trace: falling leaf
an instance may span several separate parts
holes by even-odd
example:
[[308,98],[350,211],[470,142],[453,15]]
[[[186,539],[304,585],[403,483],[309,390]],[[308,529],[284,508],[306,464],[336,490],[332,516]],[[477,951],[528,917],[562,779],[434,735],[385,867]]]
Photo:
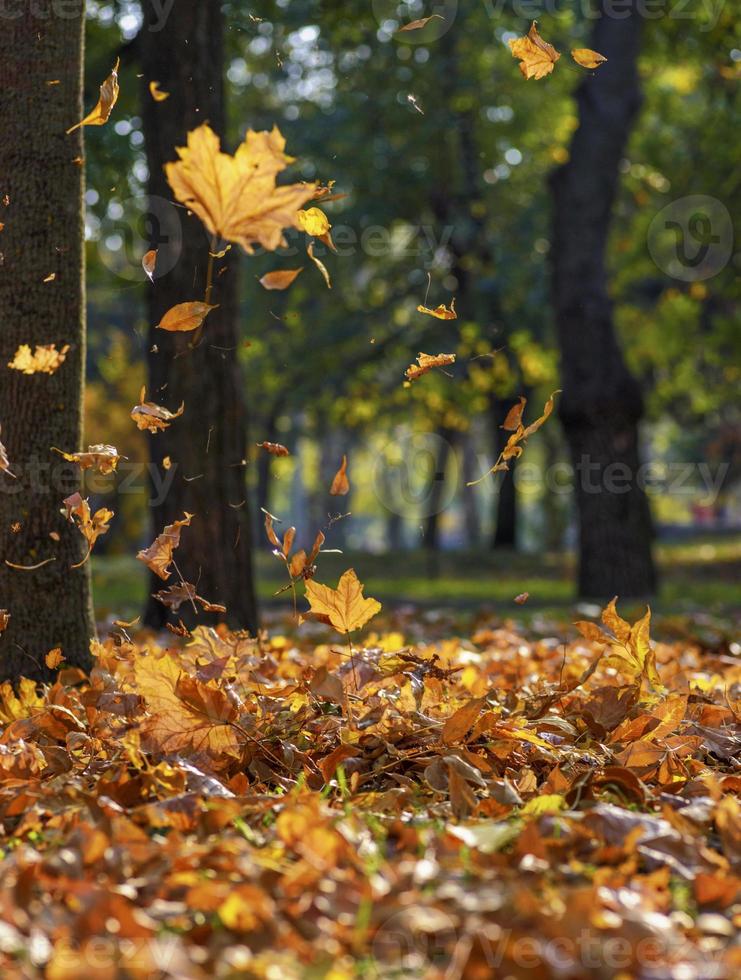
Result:
[[65,360],[67,352],[71,349],[69,345],[65,345],[57,352],[55,344],[43,345],[36,345],[33,355],[30,346],[24,344],[20,346],[16,352],[12,361],[8,363],[8,367],[28,375],[40,373],[54,374]]
[[591,49],[585,48],[571,50],[571,56],[576,63],[585,68],[592,69],[598,68],[600,64],[605,63],[608,59],[599,53]]
[[7,628],[9,624],[11,617],[10,612],[6,609],[0,609],[0,634],[4,632]]
[[142,258],[141,262],[143,270],[152,283],[156,265],[158,249],[151,249],[146,252]]
[[313,613],[327,618],[331,624],[338,632],[346,634],[362,627],[382,609],[381,605],[376,599],[363,597],[363,586],[358,579],[353,569],[349,569],[341,577],[336,590],[309,580],[306,585],[306,595]]
[[48,283],[56,280],[56,273],[50,273],[50,274],[46,276],[43,280],[44,283]]
[[416,380],[434,368],[449,365],[454,363],[456,358],[455,354],[442,353],[437,355],[430,355],[420,352],[417,357],[418,365],[413,364],[408,367],[405,372],[405,376],[410,382]]
[[397,33],[420,30],[426,26],[431,20],[436,19],[445,20],[440,14],[434,14],[429,16],[411,21],[400,28]]
[[520,605],[525,604],[528,600],[530,596],[529,592],[524,592],[519,594],[514,598],[514,602]]
[[65,660],[61,648],[57,647],[49,651],[45,656],[45,664],[50,669],[55,669]]
[[443,320],[452,320],[457,319],[457,314],[455,310],[455,299],[453,298],[448,309],[443,303],[434,309],[427,308],[423,305],[417,305],[418,312]]
[[171,470],[172,464],[171,457],[168,455],[163,458],[162,463],[163,468],[167,471]]
[[350,489],[349,480],[347,476],[347,456],[343,455],[341,464],[339,469],[335,475],[332,482],[329,493],[334,496],[339,495],[345,495],[349,493]]
[[199,301],[192,301],[178,304],[167,311],[157,325],[157,328],[171,332],[188,332],[200,328],[204,320],[211,310],[218,307]]
[[155,433],[169,427],[172,421],[182,415],[184,410],[184,403],[182,403],[177,411],[173,413],[167,409],[152,402],[145,402],[145,389],[143,388],[140,395],[140,403],[131,410],[131,416],[140,430],[147,430]]
[[298,227],[297,211],[314,196],[315,185],[303,183],[278,186],[275,178],[294,160],[284,153],[285,140],[276,126],[269,132],[249,131],[233,157],[220,151],[219,138],[206,123],[188,133],[187,146],[176,148],[180,160],[165,165],[167,178],[177,200],[195,212],[210,232],[222,239],[240,244],[248,253],[252,253],[256,244],[272,252],[285,243],[284,229]]
[[331,225],[328,219],[322,210],[317,207],[313,207],[307,210],[299,210],[297,213],[297,223],[300,230],[313,237],[320,237],[329,232]]
[[82,126],[97,125],[102,125],[106,123],[117,100],[119,92],[118,71],[120,59],[117,59],[114,68],[101,86],[99,100],[94,109],[82,120],[66,131],[68,135]]
[[278,457],[285,457],[290,455],[290,451],[282,444],[264,441],[264,442],[256,444],[258,448],[262,448],[272,455]]
[[159,82],[155,80],[149,82],[149,90],[152,97],[156,102],[162,102],[169,98],[170,93],[164,91],[159,88]]
[[99,444],[89,446],[87,452],[67,453],[60,450],[55,447],[51,447],[52,451],[56,452],[65,459],[78,465],[84,470],[96,468],[101,475],[106,475],[115,471],[121,457],[114,446]]
[[145,564],[157,575],[163,580],[167,580],[171,574],[170,565],[173,560],[173,552],[179,546],[181,529],[190,525],[193,515],[186,512],[184,518],[166,526],[164,530],[149,547],[138,552],[137,558]]
[[292,270],[274,270],[263,275],[259,282],[266,290],[285,290],[291,285],[303,270],[303,268]]
[[79,493],[75,493],[64,500],[65,511],[63,511],[68,521],[76,525],[87,542],[88,550],[81,562],[71,566],[73,568],[81,567],[87,560],[98,538],[109,531],[109,523],[115,514],[106,508],[101,508],[92,515],[88,500],[82,498]]
[[319,270],[323,277],[328,288],[331,289],[331,281],[329,273],[327,269],[320,259],[314,255],[314,243],[310,242],[307,247],[307,253],[309,257]]
[[537,80],[544,77],[552,72],[556,61],[560,58],[560,53],[550,44],[542,39],[537,30],[537,22],[533,21],[527,36],[511,40],[509,44],[513,57],[520,59],[520,71],[526,79],[533,78]]
[[519,458],[524,450],[524,445],[529,437],[539,430],[552,413],[554,406],[556,391],[550,396],[545,405],[542,415],[527,427],[522,424],[522,415],[528,400],[521,396],[519,404],[510,409],[502,428],[513,431],[494,465],[490,470],[477,480],[467,483],[467,486],[473,486],[492,474],[509,470],[509,460]]
[[212,603],[197,594],[196,586],[186,582],[182,582],[171,585],[166,589],[154,594],[154,598],[176,613],[184,602],[199,603],[205,612],[226,612],[226,607],[221,604]]
[[12,473],[10,469],[10,463],[5,446],[0,441],[0,472],[4,472],[16,480],[15,474]]

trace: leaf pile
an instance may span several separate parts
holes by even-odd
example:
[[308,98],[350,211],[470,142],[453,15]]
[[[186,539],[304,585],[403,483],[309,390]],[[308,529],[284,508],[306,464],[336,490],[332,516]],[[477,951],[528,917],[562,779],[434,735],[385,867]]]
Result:
[[739,665],[729,648],[708,649],[693,641],[651,644],[647,619],[627,624],[610,604],[602,628],[590,622],[564,637],[528,638],[509,625],[483,621],[470,638],[443,639],[445,629],[434,625],[413,646],[405,642],[405,613],[383,620],[385,629],[347,647],[319,623],[304,624],[299,634],[247,636],[198,626],[186,643],[165,647],[144,633],[133,643],[123,629],[93,647],[95,665],[89,678],[62,663],[57,682],[40,692],[31,681],[0,688],[0,822],[3,832],[0,872],[0,972],[7,977],[351,977],[730,977],[739,973],[741,954],[732,939],[741,921],[739,894],[741,858]]

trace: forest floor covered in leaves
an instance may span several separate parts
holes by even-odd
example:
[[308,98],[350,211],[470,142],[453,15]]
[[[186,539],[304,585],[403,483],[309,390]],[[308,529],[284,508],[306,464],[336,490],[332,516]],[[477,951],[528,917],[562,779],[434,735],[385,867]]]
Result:
[[96,664],[89,678],[63,664],[57,683],[41,693],[32,682],[0,690],[0,789],[0,974],[6,978],[44,976],[50,980],[165,977],[366,978],[731,978],[741,971],[741,948],[733,943],[741,921],[740,650],[722,626],[660,630],[671,642],[650,641],[647,616],[630,626],[610,607],[602,621],[540,633],[482,615],[463,636],[447,615],[408,610],[382,614],[351,646],[318,622],[295,627],[275,614],[270,631],[256,638],[198,627],[189,638],[130,635],[122,625],[92,646]]

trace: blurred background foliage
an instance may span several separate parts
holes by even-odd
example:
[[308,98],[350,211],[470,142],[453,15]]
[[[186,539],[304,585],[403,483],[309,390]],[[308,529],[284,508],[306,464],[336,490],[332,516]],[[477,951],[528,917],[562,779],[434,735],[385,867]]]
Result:
[[[288,444],[293,456],[275,461],[249,449],[249,478],[256,502],[296,524],[305,542],[326,519],[319,501],[344,452],[350,457],[351,496],[337,499],[353,516],[334,525],[332,544],[373,553],[418,548],[425,539],[424,486],[441,462],[433,449],[402,458],[410,439],[427,432],[453,449],[442,461],[450,491],[435,544],[447,550],[487,553],[497,521],[498,484],[491,479],[467,489],[495,460],[501,405],[523,392],[537,411],[560,380],[549,299],[550,206],[547,174],[567,158],[569,139],[577,123],[572,93],[582,74],[567,58],[542,82],[524,82],[506,44],[538,16],[541,33],[561,51],[588,44],[590,22],[585,4],[521,4],[473,0],[450,3],[326,0],[225,2],[230,151],[250,129],[279,126],[295,159],[293,179],[332,181],[341,199],[326,206],[338,252],[316,247],[332,278],[331,292],[304,253],[303,234],[290,235],[287,250],[240,259],[242,357],[252,438]],[[620,196],[615,205],[609,259],[617,322],[630,368],[641,381],[650,411],[643,435],[647,457],[661,465],[701,462],[726,471],[717,501],[705,494],[695,466],[682,493],[666,487],[651,498],[660,533],[670,541],[692,530],[729,535],[738,530],[741,459],[738,400],[741,342],[738,326],[739,252],[710,280],[685,284],[656,266],[646,245],[652,220],[667,203],[691,194],[712,194],[739,218],[738,87],[741,41],[733,4],[694,5],[680,17],[668,3],[662,16],[646,20],[640,66],[645,101],[623,163]],[[109,125],[87,132],[89,335],[88,441],[112,442],[132,461],[146,461],[146,445],[128,417],[145,375],[144,277],[139,264],[147,243],[144,157],[135,38],[142,20],[137,2],[88,2],[86,105],[94,105],[98,85],[120,55],[121,95]],[[568,552],[574,540],[571,498],[536,479],[517,479],[517,549],[537,555]],[[148,487],[141,474],[118,499],[115,531],[100,544],[99,575],[117,578],[104,564],[106,555],[130,555],[146,536]],[[455,367],[405,389],[402,373],[418,352],[456,351]],[[525,458],[532,467],[551,467],[567,459],[555,420],[532,441]],[[287,293],[265,292],[257,281],[267,270],[301,266],[305,270]],[[397,33],[400,25],[444,7],[457,7],[452,27],[441,33],[436,20],[421,32]],[[447,303],[456,296],[458,320],[434,321],[416,312],[417,303]],[[386,482],[400,466],[419,467],[404,505]],[[187,424],[198,425],[196,405]]]

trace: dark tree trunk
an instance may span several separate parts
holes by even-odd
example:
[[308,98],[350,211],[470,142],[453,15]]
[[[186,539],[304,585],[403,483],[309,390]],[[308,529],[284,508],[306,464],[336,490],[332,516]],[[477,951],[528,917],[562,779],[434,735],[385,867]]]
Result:
[[[52,445],[70,453],[81,447],[85,346],[82,130],[66,135],[66,130],[82,118],[83,13],[40,20],[28,4],[20,4],[15,15],[4,18],[0,38],[0,217],[5,226],[0,236],[0,412],[1,436],[17,480],[0,471],[0,606],[11,613],[9,626],[0,636],[0,679],[52,678],[43,658],[50,649],[61,646],[67,664],[89,668],[89,643],[93,630],[89,566],[69,568],[83,559],[86,549],[80,531],[61,516],[63,498],[79,489],[79,470],[49,451]],[[54,374],[27,375],[7,367],[20,344],[51,345],[70,347],[64,362]],[[35,565],[52,560],[35,571],[17,571],[5,564]]]
[[481,546],[481,528],[475,488],[466,486],[478,479],[479,474],[476,467],[476,449],[473,434],[470,430],[463,434],[461,443],[462,453],[462,465],[463,487],[462,504],[467,547],[472,551],[478,550]]
[[[516,546],[517,526],[517,498],[515,480],[516,459],[510,459],[509,464],[510,470],[500,475],[498,482],[498,490],[495,500],[495,527],[491,544],[493,549],[506,548],[512,549]],[[511,407],[517,403],[520,399],[492,399],[490,403],[492,424],[494,431],[495,460],[504,448],[511,433],[501,428]]]
[[[176,157],[175,147],[185,145],[187,132],[205,121],[223,138],[225,119],[223,84],[223,25],[220,3],[181,0],[160,31],[149,27],[160,23],[159,4],[144,3],[145,21],[138,39],[142,72],[142,113],[148,160],[152,247],[159,246],[158,262],[164,271],[174,262],[171,270],[156,280],[148,292],[149,338],[149,398],[174,409],[185,402],[185,414],[166,430],[150,438],[152,466],[160,467],[166,455],[177,468],[170,493],[152,507],[152,536],[188,511],[195,515],[191,527],[184,529],[176,558],[184,578],[198,584],[199,594],[227,606],[229,624],[254,630],[257,624],[251,557],[252,533],[245,480],[246,418],[238,360],[237,249],[229,250],[224,267],[217,265],[212,300],[219,307],[208,316],[201,344],[192,349],[193,334],[177,335],[154,329],[164,313],[176,303],[204,298],[209,248],[208,236],[196,217],[165,203],[173,200],[162,166]],[[151,599],[144,616],[148,625],[159,627],[167,620],[167,609]],[[172,224],[172,215],[178,215],[183,237],[178,247],[177,235],[162,243],[162,230]],[[166,102],[153,101],[148,86],[155,79],[170,96]],[[152,591],[163,587],[160,579],[151,579]],[[168,250],[179,247],[179,256],[169,255]]]
[[446,471],[450,457],[452,446],[453,432],[443,426],[437,433],[438,437],[436,457],[430,475],[429,488],[425,499],[426,517],[422,538],[422,545],[427,551],[435,552],[439,550],[439,520],[441,513],[444,508],[443,499]]
[[551,176],[554,205],[553,288],[556,322],[562,357],[563,392],[559,410],[576,473],[576,495],[580,525],[579,594],[590,597],[647,595],[656,591],[656,577],[651,550],[652,527],[647,499],[636,479],[640,463],[638,426],[643,410],[640,387],[627,369],[615,333],[605,265],[605,250],[611,212],[618,184],[618,167],[641,99],[636,63],[640,43],[641,19],[632,5],[627,18],[602,15],[595,23],[590,46],[607,56],[609,62],[585,78],[577,92],[579,126],[571,142],[569,161]]

